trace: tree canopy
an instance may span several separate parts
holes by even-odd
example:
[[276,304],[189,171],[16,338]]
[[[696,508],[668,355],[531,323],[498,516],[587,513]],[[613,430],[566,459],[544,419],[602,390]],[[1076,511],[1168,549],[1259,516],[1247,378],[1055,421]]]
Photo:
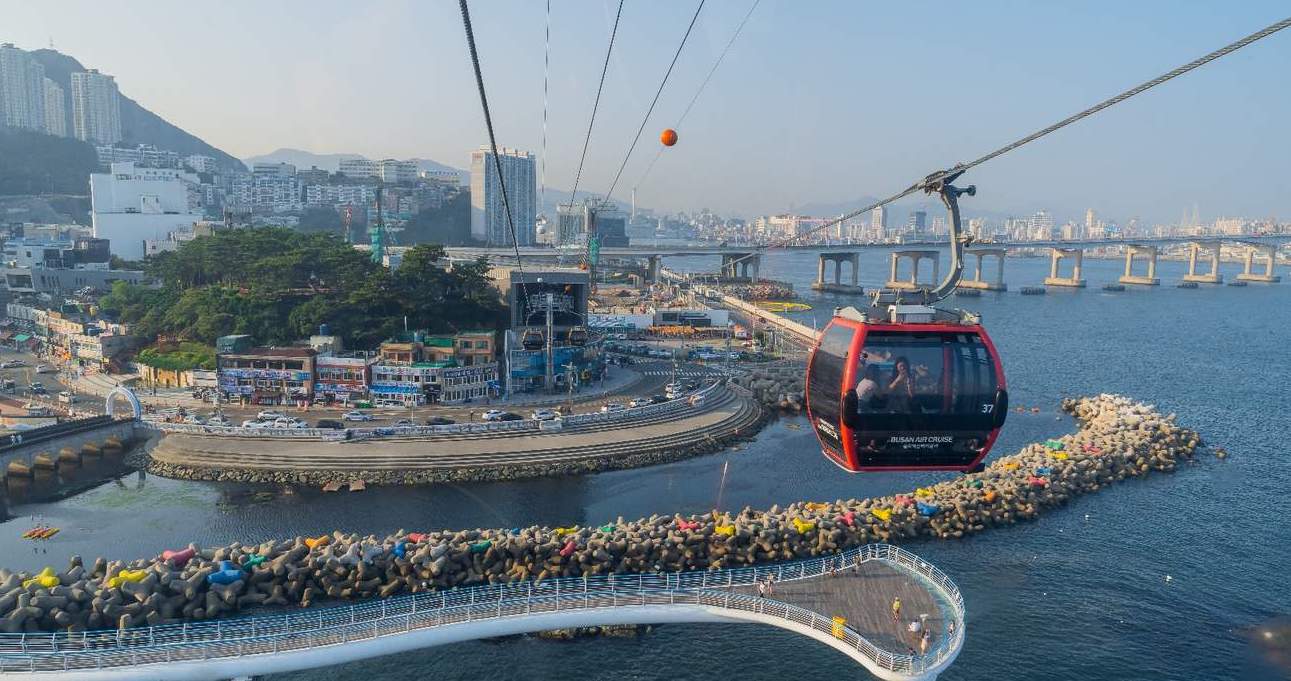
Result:
[[404,328],[405,316],[410,327],[437,332],[502,327],[506,311],[486,278],[487,267],[481,263],[458,265],[447,271],[435,265],[444,256],[441,246],[425,244],[410,248],[396,272],[371,262],[367,253],[357,251],[332,234],[302,232],[281,228],[223,230],[182,244],[178,250],[151,257],[145,262],[145,271],[162,284],[156,289],[116,282],[99,303],[104,312],[134,326],[137,334],[154,337],[163,334],[210,344],[221,334],[249,333],[258,345],[283,344],[314,334],[324,322],[352,348],[370,348]]

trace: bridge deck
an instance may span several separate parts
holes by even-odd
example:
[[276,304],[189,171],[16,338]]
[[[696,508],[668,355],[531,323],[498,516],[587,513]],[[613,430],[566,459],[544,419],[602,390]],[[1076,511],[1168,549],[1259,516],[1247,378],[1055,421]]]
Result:
[[[923,614],[927,614],[926,625],[932,633],[931,646],[940,642],[949,617],[926,584],[909,572],[883,562],[871,561],[842,569],[815,580],[773,583],[768,597],[828,616],[842,616],[851,629],[884,649],[903,653],[910,649],[919,650],[919,636],[907,631],[908,623]],[[891,605],[894,597],[899,597],[902,602],[900,621],[894,621],[891,614]],[[756,587],[738,587],[736,592],[756,594]]]

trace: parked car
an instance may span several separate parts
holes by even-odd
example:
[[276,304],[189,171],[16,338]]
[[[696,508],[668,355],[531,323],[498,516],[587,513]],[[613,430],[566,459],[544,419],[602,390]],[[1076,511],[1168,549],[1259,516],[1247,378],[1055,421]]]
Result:
[[58,393],[58,401],[67,404],[71,404],[76,402],[76,396],[72,393],[68,391],[62,391]]
[[557,418],[558,414],[554,411],[550,409],[539,409],[532,412],[531,417],[533,420],[542,421],[548,421]]
[[40,383],[31,383],[29,386],[29,391],[34,394],[47,394],[47,391],[44,385]]
[[299,428],[308,428],[307,424],[293,417],[280,417],[273,420],[272,427],[277,428],[284,428],[288,429]]
[[655,394],[651,396],[650,401],[653,404],[659,404],[664,403],[670,400],[664,395]]
[[356,410],[353,410],[346,412],[342,415],[342,419],[345,421],[365,422],[374,420],[372,416],[364,412]]
[[216,426],[229,426],[231,423],[229,419],[221,414],[213,413],[207,418],[207,425]]
[[25,366],[25,362],[21,360],[16,359],[14,360],[0,362],[0,369],[17,368]]
[[56,373],[57,369],[49,365],[41,364],[35,367],[35,371],[37,374],[52,373]]
[[284,418],[286,416],[281,412],[273,410],[262,410],[257,415],[257,419],[263,421],[272,421],[280,418]]
[[493,409],[485,412],[482,416],[483,420],[488,421],[501,421],[503,416],[507,413],[501,410]]
[[342,429],[346,427],[341,421],[333,419],[321,419],[316,422],[316,428],[323,429]]
[[453,419],[441,416],[431,416],[426,421],[426,425],[430,426],[449,425],[455,424],[455,420]]
[[613,402],[602,405],[600,411],[603,413],[608,413],[617,412],[625,410],[625,407],[622,403]]
[[503,412],[501,416],[496,420],[503,421],[516,421],[523,420],[522,416],[518,414],[510,412]]
[[414,421],[405,418],[395,421],[392,425],[395,427],[411,427],[416,425]]
[[629,401],[629,408],[635,408],[640,407],[647,406],[653,403],[651,399],[647,398],[637,398]]
[[669,399],[673,399],[681,395],[684,391],[683,386],[679,383],[671,383],[665,386],[665,396]]
[[[207,425],[207,421],[202,418],[196,414],[191,414],[183,419],[183,423],[187,424],[196,425]],[[60,398],[61,400],[61,393]]]
[[240,427],[243,428],[260,428],[264,427],[264,423],[258,419],[249,419],[241,422]]

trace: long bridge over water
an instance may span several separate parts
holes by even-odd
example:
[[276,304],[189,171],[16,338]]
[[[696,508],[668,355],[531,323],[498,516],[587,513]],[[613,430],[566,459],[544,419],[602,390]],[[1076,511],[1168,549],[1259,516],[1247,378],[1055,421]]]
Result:
[[[1236,277],[1238,281],[1275,282],[1281,279],[1275,272],[1277,247],[1291,241],[1291,234],[1272,235],[1150,237],[1126,239],[1026,241],[1022,242],[975,242],[965,253],[977,259],[960,287],[985,290],[1005,290],[1004,261],[1009,251],[1050,249],[1051,269],[1043,284],[1048,286],[1085,287],[1082,275],[1083,255],[1088,250],[1115,247],[1125,248],[1126,268],[1119,284],[1157,285],[1156,260],[1165,246],[1189,245],[1189,269],[1183,281],[1193,283],[1223,283],[1218,267],[1222,244],[1233,244],[1246,247],[1244,271]],[[939,248],[949,245],[944,241],[925,242],[807,245],[782,246],[780,250],[819,251],[815,289],[838,293],[859,293],[859,254],[882,249],[892,252],[889,277],[886,285],[890,288],[916,288],[919,284],[919,267],[925,261],[931,261],[934,281],[937,277]],[[647,279],[657,279],[663,257],[721,257],[717,276],[723,279],[758,281],[762,258],[772,247],[751,245],[735,246],[677,245],[642,245],[600,248],[600,258],[646,261]],[[472,260],[483,258],[492,262],[515,262],[517,250],[500,247],[450,247],[445,250],[451,259]],[[544,247],[524,247],[517,249],[521,260],[532,262],[557,262],[580,258],[582,251]],[[996,258],[995,277],[983,268],[987,258]],[[902,262],[909,262],[909,278],[899,276]],[[1135,273],[1135,262],[1145,262],[1146,271]],[[1070,274],[1062,274],[1062,265],[1070,261]],[[844,278],[844,265],[850,265],[850,276]]]
[[[0,678],[46,678],[64,681],[207,681],[318,668],[450,643],[569,627],[674,623],[763,624],[800,634],[842,653],[879,678],[891,681],[935,679],[959,654],[965,637],[964,602],[957,586],[939,569],[908,551],[890,545],[871,544],[819,558],[757,567],[662,574],[624,574],[500,584],[412,594],[351,605],[210,621],[113,630],[35,634],[0,634]],[[931,645],[925,652],[905,624],[916,618],[930,633]],[[890,616],[890,603],[895,596],[903,601],[900,619]],[[757,588],[770,579],[771,592],[763,598]]]

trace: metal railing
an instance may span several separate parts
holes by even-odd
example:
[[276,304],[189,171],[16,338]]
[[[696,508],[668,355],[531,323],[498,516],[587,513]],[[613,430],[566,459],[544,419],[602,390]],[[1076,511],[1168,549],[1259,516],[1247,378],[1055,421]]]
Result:
[[[318,608],[290,613],[127,629],[39,634],[0,634],[0,672],[49,672],[120,667],[269,654],[339,644],[472,621],[525,616],[559,611],[622,607],[696,605],[752,613],[806,627],[833,637],[882,669],[914,675],[936,668],[958,652],[964,637],[964,603],[958,588],[942,571],[912,553],[891,545],[870,544],[821,558],[759,567],[674,573],[599,576],[500,584],[404,595],[348,606]],[[912,655],[882,649],[849,626],[837,626],[831,617],[783,602],[734,591],[740,587],[751,587],[773,575],[775,582],[789,582],[831,574],[868,561],[882,561],[917,575],[934,593],[953,627],[928,654]]]
[[[237,426],[218,426],[148,421],[139,421],[139,426],[161,432],[257,438],[279,438],[335,441],[360,441],[397,438],[423,439],[436,436],[539,430],[539,422],[532,419],[523,420],[456,424],[432,426],[376,426],[341,429],[295,428],[244,428]],[[582,414],[561,417],[566,428],[623,420],[654,417],[691,408],[687,399],[679,398],[665,402],[611,412]],[[707,397],[720,387],[720,382],[693,393]],[[346,432],[350,433],[348,440],[344,437]]]

